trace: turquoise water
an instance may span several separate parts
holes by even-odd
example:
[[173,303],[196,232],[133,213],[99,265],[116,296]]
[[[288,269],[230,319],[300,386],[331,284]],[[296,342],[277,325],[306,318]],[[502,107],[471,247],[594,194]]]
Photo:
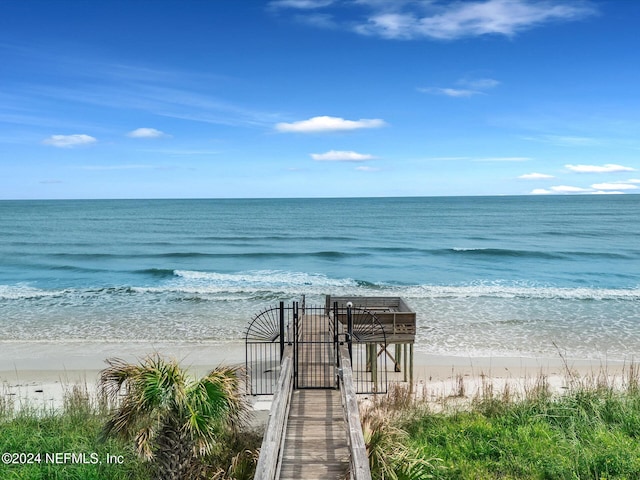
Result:
[[419,324],[418,350],[458,355],[555,355],[554,341],[568,356],[628,358],[640,349],[640,196],[615,196],[483,197],[334,199],[27,201],[0,201],[0,341],[94,341],[99,342],[240,340],[251,315],[280,300],[291,301],[306,295],[307,303],[323,303],[325,294],[400,295],[417,311]]

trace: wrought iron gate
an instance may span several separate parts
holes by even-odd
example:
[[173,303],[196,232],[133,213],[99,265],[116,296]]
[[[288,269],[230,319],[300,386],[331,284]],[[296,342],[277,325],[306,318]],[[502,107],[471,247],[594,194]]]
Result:
[[247,330],[245,341],[246,349],[247,393],[254,395],[273,395],[280,371],[280,365],[286,346],[293,347],[294,389],[332,389],[337,388],[339,362],[337,345],[346,343],[350,353],[356,393],[385,393],[387,389],[387,358],[383,353],[386,348],[386,335],[384,329],[374,314],[366,309],[354,307],[339,307],[337,303],[330,307],[306,306],[297,302],[287,306],[281,301],[278,307],[272,307],[261,312],[254,317]]
[[337,347],[338,337],[336,327],[336,318],[329,315],[325,307],[306,307],[294,317],[294,389],[330,389],[337,388]]

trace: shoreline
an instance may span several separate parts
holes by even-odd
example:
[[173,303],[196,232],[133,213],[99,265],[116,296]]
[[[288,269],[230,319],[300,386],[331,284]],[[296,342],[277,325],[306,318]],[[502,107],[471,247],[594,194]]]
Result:
[[[48,343],[17,342],[4,344],[0,356],[0,395],[10,396],[18,406],[25,404],[36,407],[58,408],[63,405],[64,394],[76,385],[87,389],[87,393],[96,393],[99,371],[106,367],[106,358],[117,357],[134,363],[149,354],[157,352],[164,356],[177,358],[194,376],[201,376],[219,365],[243,365],[245,360],[245,346],[242,342],[190,343],[120,343],[116,344],[81,342],[53,344]],[[603,359],[590,359],[568,358],[559,355],[555,357],[478,357],[429,354],[415,351],[414,370],[414,382],[415,390],[436,400],[459,395],[463,391],[465,397],[470,398],[480,393],[489,381],[494,391],[499,392],[506,388],[512,389],[514,393],[522,392],[544,375],[551,392],[559,392],[566,388],[568,378],[574,374],[579,378],[596,378],[602,376],[620,381],[632,362]],[[252,397],[255,410],[268,410],[271,399],[263,397]],[[394,381],[394,374],[389,370],[390,383]]]

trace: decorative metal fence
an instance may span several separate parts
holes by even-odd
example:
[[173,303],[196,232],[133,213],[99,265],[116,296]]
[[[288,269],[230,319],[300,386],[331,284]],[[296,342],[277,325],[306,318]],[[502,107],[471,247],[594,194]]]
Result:
[[255,395],[273,395],[280,372],[280,365],[285,346],[293,341],[292,330],[294,315],[297,315],[297,304],[286,306],[281,301],[277,307],[271,307],[255,315],[248,327],[245,338],[247,380],[246,385],[248,394]]
[[388,384],[387,368],[386,341],[386,332],[374,313],[364,308],[348,306],[339,307],[336,301],[330,313],[338,320],[338,329],[342,331],[345,343],[347,343],[350,356],[356,393],[386,393]]
[[247,329],[245,342],[246,346],[247,392],[253,395],[273,395],[280,372],[280,364],[286,345],[293,345],[294,389],[332,389],[338,386],[337,376],[339,372],[338,345],[347,344],[351,360],[356,393],[385,393],[387,389],[387,376],[386,333],[375,314],[363,308],[335,304],[331,306],[299,306],[298,302],[286,306],[281,301],[279,306],[266,309],[255,316]]

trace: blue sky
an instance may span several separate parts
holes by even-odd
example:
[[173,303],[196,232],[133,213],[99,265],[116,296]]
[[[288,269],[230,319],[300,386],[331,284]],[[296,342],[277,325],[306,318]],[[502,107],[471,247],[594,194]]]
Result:
[[488,195],[640,193],[640,37],[637,33],[640,1],[499,0],[442,1],[438,0],[108,0],[5,0],[0,3],[0,199],[113,198],[175,198]]

